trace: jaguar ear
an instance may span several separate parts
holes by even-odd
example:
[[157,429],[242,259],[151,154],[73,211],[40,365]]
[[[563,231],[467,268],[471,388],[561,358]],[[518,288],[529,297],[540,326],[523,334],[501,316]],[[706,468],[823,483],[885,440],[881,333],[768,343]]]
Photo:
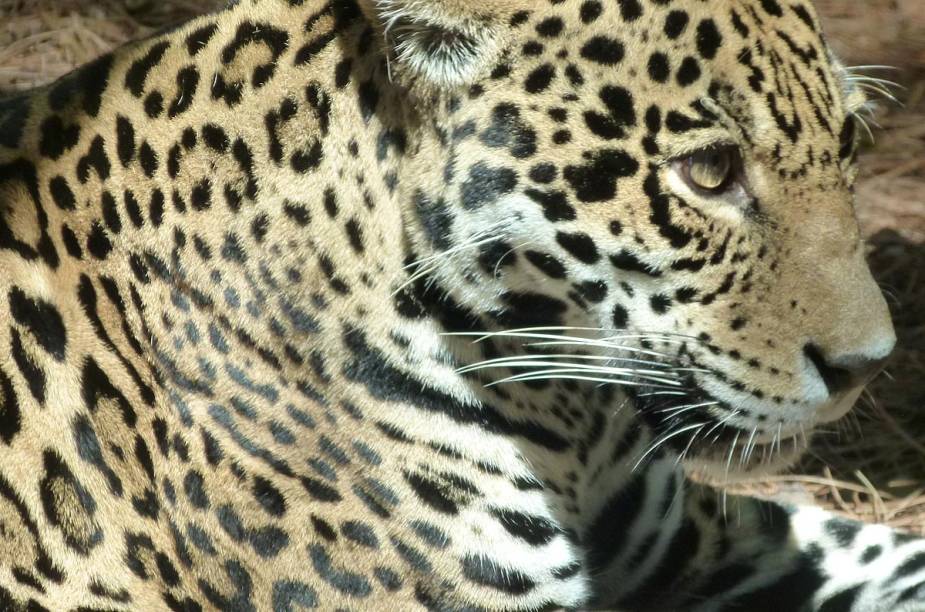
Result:
[[520,3],[502,0],[361,0],[364,10],[377,24],[384,38],[391,68],[428,81],[440,87],[452,87],[466,84],[496,57],[505,37],[505,26],[513,12],[511,6]]

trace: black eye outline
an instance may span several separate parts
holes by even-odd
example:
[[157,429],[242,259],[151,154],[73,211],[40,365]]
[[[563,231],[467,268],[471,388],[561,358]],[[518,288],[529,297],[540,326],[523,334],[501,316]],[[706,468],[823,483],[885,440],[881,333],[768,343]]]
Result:
[[[690,189],[699,194],[708,197],[716,197],[729,193],[740,181],[743,171],[743,164],[742,157],[739,147],[732,145],[715,145],[698,150],[684,158],[678,160],[680,175]],[[714,187],[705,186],[695,179],[692,171],[696,164],[708,164],[715,161],[723,161],[726,167],[723,180]]]

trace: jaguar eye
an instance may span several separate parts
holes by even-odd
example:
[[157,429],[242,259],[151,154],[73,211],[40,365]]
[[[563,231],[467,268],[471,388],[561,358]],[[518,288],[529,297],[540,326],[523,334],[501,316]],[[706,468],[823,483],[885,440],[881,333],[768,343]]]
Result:
[[709,195],[719,195],[727,191],[732,185],[738,173],[739,161],[739,154],[736,147],[713,147],[699,151],[682,161],[681,167],[682,175],[691,188]]

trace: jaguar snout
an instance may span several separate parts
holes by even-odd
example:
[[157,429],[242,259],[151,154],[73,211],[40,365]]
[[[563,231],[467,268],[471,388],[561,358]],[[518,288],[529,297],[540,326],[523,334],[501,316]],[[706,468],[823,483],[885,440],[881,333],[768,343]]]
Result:
[[871,347],[867,351],[841,354],[828,354],[817,345],[811,343],[804,346],[803,353],[808,367],[823,384],[829,398],[816,410],[815,420],[819,423],[831,422],[841,418],[850,411],[865,388],[888,364],[895,347],[895,337],[891,333],[889,339]]
[[842,395],[856,388],[864,386],[883,370],[888,362],[896,342],[893,342],[885,355],[868,355],[859,353],[833,357],[829,357],[816,345],[811,343],[804,346],[803,353],[821,379],[831,397],[836,397]]

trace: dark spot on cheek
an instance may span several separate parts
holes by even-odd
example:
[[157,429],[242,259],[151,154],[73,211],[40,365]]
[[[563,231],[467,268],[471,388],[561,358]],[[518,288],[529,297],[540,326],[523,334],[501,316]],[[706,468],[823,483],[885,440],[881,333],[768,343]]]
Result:
[[605,36],[595,36],[590,39],[583,45],[580,53],[583,58],[606,66],[613,66],[619,63],[623,58],[625,54],[625,49],[622,43],[615,39]]
[[535,166],[531,169],[529,175],[531,180],[537,183],[546,184],[553,182],[557,176],[557,169],[555,165],[550,163],[543,163]]
[[701,70],[697,60],[692,57],[686,57],[682,62],[676,76],[678,84],[686,87],[697,81],[701,75]]
[[624,128],[636,125],[636,119],[633,96],[629,91],[622,87],[606,86],[600,90],[599,97],[609,112],[605,115],[595,111],[587,111],[584,116],[586,124],[590,131],[601,138],[608,139],[624,138],[626,134]]
[[711,19],[705,19],[698,25],[696,42],[699,54],[705,59],[713,59],[722,43],[722,37],[718,30],[715,22]]
[[544,64],[533,70],[528,76],[525,82],[525,88],[528,93],[535,94],[545,91],[550,85],[555,75],[555,68],[550,64]]
[[559,35],[564,28],[564,23],[559,17],[550,17],[540,22],[536,27],[536,31],[540,36],[547,37],[555,37]]
[[669,311],[672,304],[671,299],[667,296],[663,294],[655,294],[650,299],[650,305],[653,311],[657,314],[665,314]]
[[502,298],[507,308],[494,316],[500,324],[510,327],[530,327],[556,325],[562,325],[562,317],[568,309],[567,305],[559,300],[545,295],[533,293],[507,293]]
[[538,56],[542,54],[545,49],[543,44],[536,41],[531,41],[523,45],[522,51],[525,56]]
[[580,261],[587,264],[594,264],[600,260],[600,255],[594,242],[587,234],[579,233],[574,233],[558,232],[556,237],[557,243],[571,255]]
[[678,10],[673,10],[666,18],[664,28],[664,32],[667,37],[672,40],[676,39],[683,33],[687,26],[689,21],[689,17],[684,11]]
[[565,193],[558,191],[543,191],[535,189],[526,189],[525,195],[539,204],[543,209],[546,219],[553,222],[560,221],[570,221],[577,219],[577,214],[574,208],[569,204]]
[[696,289],[689,287],[682,287],[676,291],[675,295],[675,299],[679,302],[683,304],[691,303],[695,300],[698,293]]
[[580,11],[580,18],[584,24],[590,24],[599,18],[603,11],[603,8],[601,4],[598,0],[588,0],[582,4]]
[[509,23],[512,28],[516,28],[526,23],[529,19],[530,13],[527,11],[518,11],[510,19]]
[[602,302],[606,297],[609,291],[608,285],[604,281],[599,280],[595,281],[586,281],[576,286],[582,297],[595,304]]
[[[573,64],[566,67],[565,74],[572,86],[577,88],[584,84],[584,78],[580,70]],[[557,121],[565,121],[564,110],[563,108],[563,112],[551,111],[551,116]]]
[[621,304],[615,304],[613,311],[612,320],[615,329],[620,330],[627,328],[629,317],[627,310]]
[[636,20],[643,15],[643,9],[638,0],[618,0],[620,7],[621,15],[624,21],[631,22]]
[[660,270],[653,268],[639,260],[632,252],[623,249],[621,252],[610,256],[611,264],[619,270],[630,272],[640,273],[655,278],[659,277],[663,274]]
[[373,81],[365,81],[360,86],[358,91],[359,97],[358,99],[361,113],[364,121],[367,122],[371,119],[376,110],[379,100],[379,92]]
[[668,56],[663,53],[657,52],[651,55],[648,62],[648,74],[650,79],[658,83],[666,83],[670,75],[670,64]]
[[519,109],[513,104],[500,104],[493,109],[491,125],[481,133],[479,137],[482,143],[493,148],[509,148],[511,154],[518,159],[528,158],[536,153],[536,132],[531,126],[521,119]]
[[635,175],[639,168],[639,163],[632,157],[624,151],[616,149],[602,149],[589,155],[590,159],[586,164],[578,166],[566,166],[564,176],[575,192],[577,198],[583,202],[599,202],[611,200],[616,196],[618,179]]
[[514,191],[518,182],[516,174],[512,169],[500,167],[492,167],[483,162],[477,162],[469,171],[469,178],[462,184],[461,191],[462,203],[465,209],[472,210],[477,209],[484,205],[495,201],[501,197]]
[[566,271],[564,265],[556,258],[550,254],[534,251],[527,251],[524,255],[527,260],[538,269],[551,278],[558,279],[564,279],[566,276]]
[[511,70],[511,66],[508,64],[500,64],[494,68],[490,76],[491,80],[499,80],[510,76]]
[[479,249],[478,261],[482,269],[488,274],[493,276],[497,275],[501,268],[515,265],[517,261],[516,249],[510,244],[501,240],[497,240],[488,244],[482,245]]
[[572,141],[572,136],[571,132],[567,129],[562,129],[556,131],[553,135],[552,139],[555,145],[562,145],[567,144]]

